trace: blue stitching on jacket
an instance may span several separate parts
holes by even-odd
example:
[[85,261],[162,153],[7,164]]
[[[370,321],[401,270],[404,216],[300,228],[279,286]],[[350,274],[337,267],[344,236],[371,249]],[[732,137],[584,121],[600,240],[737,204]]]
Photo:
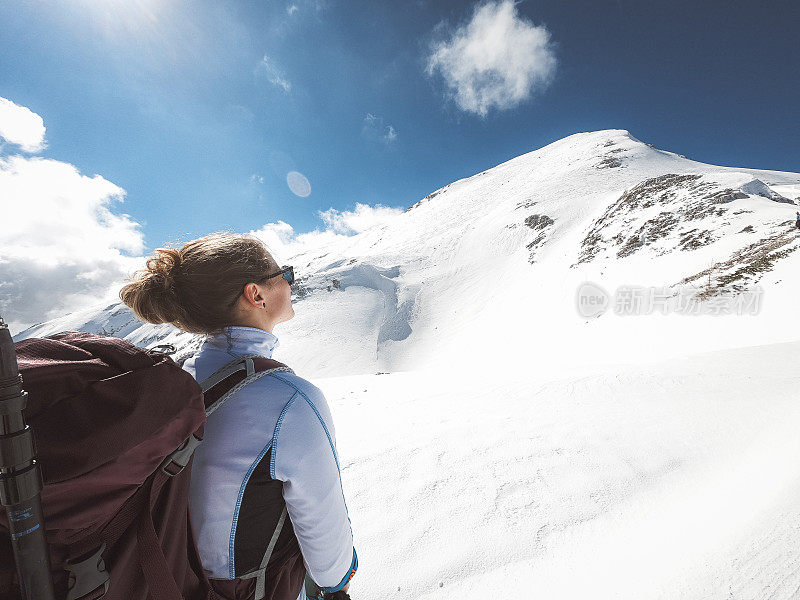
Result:
[[[273,479],[277,478],[275,474],[275,463],[277,454],[278,436],[284,417],[293,403],[298,393],[305,399],[316,415],[326,434],[340,477],[340,488],[347,518],[352,530],[352,526],[341,482],[341,472],[337,455],[331,435],[318,409],[306,394],[290,381],[281,377],[282,373],[271,373],[268,377],[273,377],[285,383],[296,390],[280,414],[271,442],[251,467],[247,474],[240,490],[235,510],[229,550],[230,562],[230,579],[235,579],[234,546],[234,537],[238,515],[245,487],[255,467],[268,449],[272,447],[270,474]],[[353,568],[357,568],[357,555],[353,547],[353,559],[345,577],[337,587],[326,589],[337,592],[348,581]]]
[[[275,373],[270,375],[272,375],[294,388],[300,395],[304,397],[315,413],[326,434],[337,466],[337,470],[341,475],[338,458],[332,438],[324,421],[316,407],[304,392],[291,382],[279,376],[279,373]],[[273,461],[274,459],[274,453],[273,455]]]
[[[341,470],[339,465],[338,456],[333,443],[331,436],[325,423],[316,407],[306,394],[302,391],[293,383],[281,377],[281,372],[269,374],[271,376],[282,381],[293,388],[304,397],[315,413],[327,436],[335,461],[339,475],[340,490],[345,508],[347,518],[351,528],[352,534],[352,522],[349,516],[349,511],[341,482]],[[272,460],[275,460],[276,451],[273,451]]]
[[[278,441],[278,434],[282,424],[285,415],[292,404],[298,393],[294,393],[283,409],[278,418],[271,443],[273,450],[270,463],[270,475],[273,480],[277,479],[275,472],[275,465]],[[274,374],[270,374],[272,377]]]
[[269,450],[271,446],[271,441],[261,452],[256,459],[251,465],[241,485],[234,511],[229,546],[229,571],[230,579],[235,579],[235,558],[234,553],[235,539],[235,535],[239,512],[245,488],[253,471]]

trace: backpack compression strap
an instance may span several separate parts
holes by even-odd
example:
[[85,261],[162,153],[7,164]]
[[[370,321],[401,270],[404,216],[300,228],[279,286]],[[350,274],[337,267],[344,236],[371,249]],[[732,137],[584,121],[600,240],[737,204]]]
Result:
[[285,504],[276,527],[260,564],[257,570],[239,577],[243,580],[251,578],[256,578],[255,592],[252,600],[262,600],[265,598],[266,584],[266,569],[283,528],[287,517],[288,512]]

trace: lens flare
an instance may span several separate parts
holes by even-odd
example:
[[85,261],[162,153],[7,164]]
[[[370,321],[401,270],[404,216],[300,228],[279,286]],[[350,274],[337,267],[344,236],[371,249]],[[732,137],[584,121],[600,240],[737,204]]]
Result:
[[302,174],[296,171],[290,171],[286,176],[287,183],[292,193],[300,197],[308,197],[311,193],[311,186],[307,178]]

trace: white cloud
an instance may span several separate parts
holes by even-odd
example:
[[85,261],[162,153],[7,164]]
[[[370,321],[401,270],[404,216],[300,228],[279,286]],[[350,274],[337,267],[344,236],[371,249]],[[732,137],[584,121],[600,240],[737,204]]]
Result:
[[279,264],[286,264],[287,260],[304,252],[311,251],[324,247],[346,236],[340,235],[328,230],[321,231],[317,230],[305,233],[297,234],[292,226],[285,222],[280,220],[276,223],[267,223],[258,230],[249,232],[260,238],[266,245],[273,256]]
[[250,177],[250,181],[256,183],[263,184],[265,180],[263,176],[253,173]]
[[288,93],[291,89],[291,83],[287,80],[282,72],[266,54],[259,63],[256,72],[260,72],[265,74],[269,82],[278,87],[282,88],[284,92]]
[[403,209],[383,206],[379,204],[374,206],[360,203],[356,203],[355,209],[351,211],[342,211],[332,208],[318,213],[325,223],[328,229],[340,234],[355,234],[360,233],[374,226],[388,222],[398,215],[403,213]]
[[296,12],[298,11],[298,7],[296,4],[292,4],[288,6],[287,7],[287,14],[292,15]]
[[140,266],[144,240],[139,225],[129,215],[114,213],[115,204],[123,200],[124,190],[100,176],[86,177],[70,164],[38,157],[28,158],[17,155],[0,159],[0,208],[4,223],[0,230],[0,313],[13,330],[78,310],[114,297],[125,277]]
[[32,111],[26,107],[20,106],[9,100],[0,97],[0,137],[12,144],[18,145],[23,151],[31,153],[38,152],[44,148],[45,128],[42,117]]
[[394,142],[397,138],[397,131],[393,126],[385,123],[383,118],[375,115],[371,113],[367,113],[362,124],[362,134],[368,139],[381,141],[387,144]]
[[305,252],[312,252],[318,249],[329,246],[374,226],[384,224],[403,213],[403,209],[383,206],[379,204],[373,206],[357,202],[354,211],[340,211],[331,207],[325,211],[318,211],[318,215],[325,224],[325,229],[297,234],[291,225],[282,221],[266,224],[259,230],[250,232],[263,240],[279,264]]
[[557,62],[550,43],[550,34],[544,26],[537,26],[519,15],[514,0],[499,0],[476,4],[470,21],[457,27],[447,39],[433,44],[427,63],[427,74],[432,76],[437,72],[441,74],[449,94],[461,110],[484,116],[492,109],[502,110],[512,108],[529,98],[533,92],[547,88],[555,72]]

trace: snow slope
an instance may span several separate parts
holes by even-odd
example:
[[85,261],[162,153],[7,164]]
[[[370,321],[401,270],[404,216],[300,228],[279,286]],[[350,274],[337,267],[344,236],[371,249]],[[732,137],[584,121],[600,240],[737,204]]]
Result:
[[[793,220],[800,194],[800,174],[708,165],[650,147],[621,129],[577,134],[435,191],[392,220],[317,251],[277,260],[296,266],[295,318],[275,329],[281,343],[274,356],[323,388],[334,413],[343,479],[361,565],[352,586],[353,598],[439,599],[461,598],[800,599],[800,470],[799,335],[795,322],[800,256]],[[611,292],[622,286],[656,286],[674,294],[686,285],[706,308],[728,296],[740,298],[761,286],[757,314],[704,316],[669,314],[580,316],[575,295],[585,281]],[[117,335],[144,346],[167,342],[179,347],[178,359],[189,355],[201,340],[165,326],[142,325],[119,303],[37,325],[15,339],[73,329]]]
[[800,342],[707,353],[646,366],[613,366],[553,375],[533,364],[527,372],[473,369],[460,375],[431,372],[318,379],[335,412],[344,483],[362,566],[352,588],[354,598],[439,599],[449,598],[650,599],[787,599],[800,597],[800,453],[797,355]]

